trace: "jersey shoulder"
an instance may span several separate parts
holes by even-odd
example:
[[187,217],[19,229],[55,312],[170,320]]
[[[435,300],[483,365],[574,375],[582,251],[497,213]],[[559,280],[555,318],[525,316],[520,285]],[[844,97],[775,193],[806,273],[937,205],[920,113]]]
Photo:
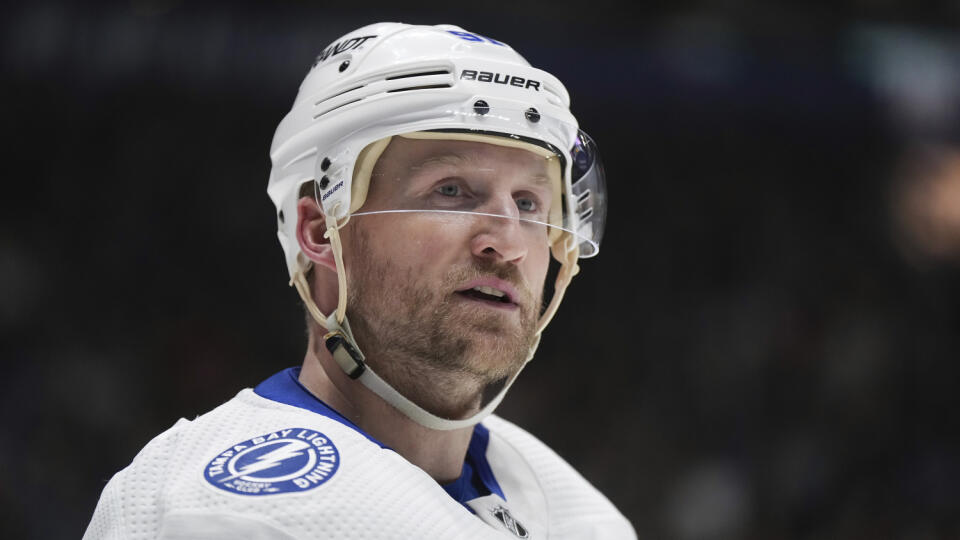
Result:
[[540,521],[551,539],[578,539],[591,538],[634,539],[636,535],[630,523],[607,498],[552,449],[527,431],[504,419],[494,415],[482,422],[489,430],[488,460],[509,502],[517,505],[534,521]]
[[260,537],[283,538],[484,538],[490,530],[453,501],[428,475],[392,451],[336,419],[265,398],[247,389],[226,403],[192,421],[183,420],[148,443],[127,468],[116,474],[105,488],[84,539],[185,538],[193,531],[204,531],[204,538],[237,538]]

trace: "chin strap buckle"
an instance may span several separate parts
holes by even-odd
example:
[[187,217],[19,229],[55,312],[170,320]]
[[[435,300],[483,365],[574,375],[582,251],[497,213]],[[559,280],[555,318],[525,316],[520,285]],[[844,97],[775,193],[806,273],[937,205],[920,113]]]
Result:
[[351,379],[356,379],[362,375],[366,368],[363,355],[351,342],[344,333],[338,330],[326,334],[323,339],[327,348],[336,362]]

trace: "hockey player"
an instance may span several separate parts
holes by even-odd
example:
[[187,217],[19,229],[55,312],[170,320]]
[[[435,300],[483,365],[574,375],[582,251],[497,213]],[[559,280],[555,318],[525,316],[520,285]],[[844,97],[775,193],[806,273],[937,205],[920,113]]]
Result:
[[[302,367],[286,369],[194,421],[181,420],[151,442],[105,486],[85,539],[271,538],[528,538],[535,539],[634,538],[630,524],[602,495],[538,439],[491,414],[534,351],[577,268],[577,259],[597,253],[604,220],[604,174],[593,143],[576,125],[565,88],[554,76],[532,67],[507,44],[450,26],[415,26],[383,22],[353,31],[323,50],[305,78],[292,109],[278,126],[271,150],[272,170],[267,191],[277,208],[278,234],[291,278],[308,311],[309,341]],[[551,254],[558,266],[550,299],[543,298]]]

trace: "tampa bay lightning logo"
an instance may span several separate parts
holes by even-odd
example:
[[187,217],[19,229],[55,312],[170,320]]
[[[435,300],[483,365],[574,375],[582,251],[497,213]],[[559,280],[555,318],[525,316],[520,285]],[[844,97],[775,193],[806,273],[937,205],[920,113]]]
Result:
[[233,445],[219,454],[206,465],[204,476],[208,483],[220,489],[238,494],[254,496],[306,491],[315,488],[329,480],[338,470],[340,459],[339,452],[331,440],[322,433],[312,430],[300,428],[289,428],[265,434]]

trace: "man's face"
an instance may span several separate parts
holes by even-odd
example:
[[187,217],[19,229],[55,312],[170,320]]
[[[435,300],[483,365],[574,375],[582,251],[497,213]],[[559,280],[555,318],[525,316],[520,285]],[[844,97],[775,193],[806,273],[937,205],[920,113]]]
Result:
[[419,366],[470,375],[482,385],[494,385],[514,373],[523,363],[534,338],[549,261],[546,227],[522,219],[545,221],[552,199],[546,159],[529,151],[476,142],[394,138],[377,163],[362,212],[382,210],[411,210],[415,212],[355,216],[343,232],[345,265],[348,272],[348,311],[354,332],[367,357],[388,359],[389,365],[375,365],[381,371],[404,370],[409,376],[423,371]]

